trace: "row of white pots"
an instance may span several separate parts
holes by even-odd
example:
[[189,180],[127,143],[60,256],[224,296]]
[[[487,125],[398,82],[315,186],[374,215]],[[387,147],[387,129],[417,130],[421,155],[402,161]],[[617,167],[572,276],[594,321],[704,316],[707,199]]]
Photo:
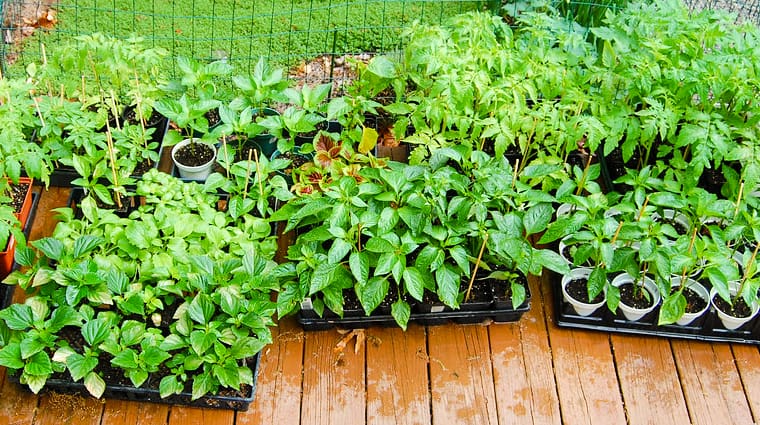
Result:
[[[709,291],[698,282],[686,277],[686,286],[695,292],[706,301],[706,305],[701,311],[690,313],[685,313],[675,324],[682,326],[688,325],[705,313],[710,305],[715,309],[724,327],[728,330],[735,330],[753,318],[760,310],[758,303],[754,303],[751,307],[751,315],[744,318],[737,318],[725,313],[715,306],[714,301],[718,295],[715,289]],[[566,286],[573,280],[587,280],[592,270],[591,268],[579,267],[571,270],[569,274],[563,276],[561,283],[564,301],[571,305],[577,314],[584,317],[592,314],[605,304],[605,299],[598,303],[590,304],[575,299],[567,293]],[[657,286],[653,280],[645,277],[643,281],[643,288],[648,291],[652,298],[652,305],[644,309],[632,308],[621,301],[619,307],[626,319],[630,321],[637,321],[658,307],[661,297]],[[634,282],[634,278],[626,273],[619,274],[609,283],[613,286],[619,287],[625,284]],[[677,289],[683,283],[681,276],[673,276],[672,287]],[[730,282],[729,287],[730,291],[735,294],[739,286],[738,282]]]

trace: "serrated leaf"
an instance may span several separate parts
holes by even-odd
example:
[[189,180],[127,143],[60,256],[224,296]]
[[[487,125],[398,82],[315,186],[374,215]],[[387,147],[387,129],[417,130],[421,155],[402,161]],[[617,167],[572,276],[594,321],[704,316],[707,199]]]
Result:
[[213,388],[213,380],[211,374],[207,372],[194,376],[192,387],[192,400],[196,400],[201,397],[210,392]]
[[161,379],[159,386],[159,393],[162,398],[166,398],[174,394],[180,394],[183,390],[183,385],[178,381],[175,375],[166,376]]
[[16,370],[24,368],[24,363],[21,357],[21,352],[20,347],[18,343],[12,343],[0,349],[0,365],[8,368]]
[[100,237],[91,235],[83,235],[78,238],[74,241],[72,253],[74,259],[81,258],[83,255],[88,253],[103,243],[104,239]]
[[46,237],[32,242],[31,245],[38,249],[48,258],[53,260],[60,261],[63,255],[64,251],[64,246],[62,242],[54,238],[50,237]]
[[91,346],[95,347],[105,340],[110,335],[108,322],[106,320],[98,318],[93,320],[88,321],[82,326],[81,333],[87,343]]

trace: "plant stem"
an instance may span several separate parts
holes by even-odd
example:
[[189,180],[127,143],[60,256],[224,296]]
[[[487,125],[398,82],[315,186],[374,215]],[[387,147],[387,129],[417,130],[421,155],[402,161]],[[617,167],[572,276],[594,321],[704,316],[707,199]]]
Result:
[[361,234],[362,224],[361,222],[357,224],[357,246],[358,252],[362,252],[361,238]]
[[143,139],[143,145],[147,150],[147,140],[145,136],[146,132],[146,124],[144,116],[141,108],[142,104],[142,100],[140,92],[139,78],[135,70],[135,89],[136,110],[139,121],[141,127]]
[[756,259],[758,252],[760,248],[760,240],[756,244],[749,262],[745,265],[744,270],[743,276],[736,294],[732,300],[732,305],[736,302],[743,292],[744,286],[749,276],[749,271]]
[[486,232],[476,261],[475,266],[470,279],[464,300],[465,302],[469,301],[470,294],[475,277],[478,270],[487,241],[490,235]]
[[[695,226],[692,234],[689,246],[687,251],[687,255],[690,255],[693,248],[698,230],[699,229]],[[682,291],[684,286],[683,283],[686,278],[687,268],[688,267],[684,266],[682,271],[681,280],[682,284],[680,290]]]

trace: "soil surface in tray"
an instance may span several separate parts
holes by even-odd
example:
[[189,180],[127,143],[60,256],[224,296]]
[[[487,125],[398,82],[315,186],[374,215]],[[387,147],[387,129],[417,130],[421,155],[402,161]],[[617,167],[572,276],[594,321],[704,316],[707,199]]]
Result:
[[[133,125],[139,125],[140,121],[137,115],[137,109],[129,107],[131,108],[126,109],[124,113],[124,120],[129,123]],[[159,113],[154,111],[149,117],[144,117],[146,127],[151,128],[157,126],[161,122],[164,117]]]
[[214,153],[211,147],[203,143],[190,143],[176,150],[174,157],[180,163],[187,166],[200,166],[209,162],[213,157]]
[[566,291],[569,296],[578,301],[590,304],[595,304],[600,302],[604,300],[604,296],[603,292],[598,294],[590,303],[588,300],[588,293],[587,280],[581,279],[574,279],[567,284],[565,288]]
[[11,205],[16,213],[20,213],[22,208],[26,193],[29,189],[29,183],[20,183],[18,184],[13,184],[10,186],[11,192]]
[[[468,301],[462,300],[461,304],[472,303],[490,303],[493,299],[492,284],[493,280],[483,279],[478,279],[476,278],[473,283]],[[463,288],[466,290],[469,281],[463,283]]]
[[741,298],[734,302],[733,306],[723,300],[720,296],[716,295],[713,302],[718,309],[729,315],[733,317],[740,318],[749,317],[752,312],[751,308],[747,305],[745,301]]
[[[494,286],[494,294],[495,300],[499,302],[503,302],[510,301],[512,296],[511,282],[504,280],[496,280]],[[524,275],[520,274],[516,279],[523,287],[528,288],[528,283],[527,279]],[[513,308],[517,308],[521,306],[513,306]]]
[[644,291],[648,293],[644,287],[635,288],[633,283],[627,283],[619,286],[620,294],[620,302],[630,307],[638,309],[645,309],[652,306],[653,298],[650,293],[648,298],[644,295]]
[[696,313],[700,311],[706,307],[707,301],[702,298],[697,292],[689,288],[684,288],[682,293],[685,298],[687,303],[685,311],[688,313]]
[[310,160],[307,156],[298,154],[289,151],[281,154],[280,156],[281,158],[290,160],[291,164],[286,168],[282,171],[287,175],[291,175],[293,170],[298,168],[303,165],[309,162]]

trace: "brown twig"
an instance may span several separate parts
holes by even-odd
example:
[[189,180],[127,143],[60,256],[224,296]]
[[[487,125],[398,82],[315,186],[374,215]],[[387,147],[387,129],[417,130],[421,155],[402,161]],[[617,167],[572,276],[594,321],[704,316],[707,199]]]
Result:
[[471,276],[465,296],[464,300],[465,302],[469,301],[470,294],[475,277],[479,267],[486,244],[489,237],[489,234],[486,232],[476,261],[474,269]]

